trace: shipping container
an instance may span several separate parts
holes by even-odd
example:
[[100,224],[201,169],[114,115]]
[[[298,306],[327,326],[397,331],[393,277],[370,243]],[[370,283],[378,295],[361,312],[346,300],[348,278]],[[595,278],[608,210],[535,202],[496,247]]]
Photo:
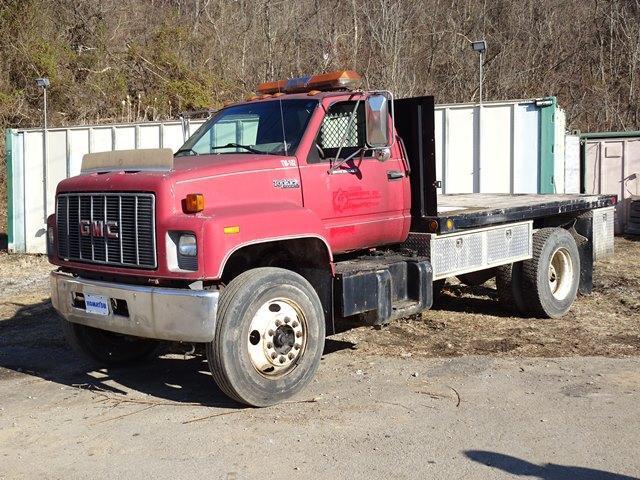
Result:
[[616,207],[616,217],[615,230],[617,234],[624,233],[632,211],[631,206],[632,199],[640,194],[640,131],[633,131],[629,132],[582,133],[581,138],[583,152],[583,168],[582,189],[583,193],[598,194],[614,194],[618,196],[618,203]]
[[439,193],[565,193],[565,113],[557,104],[555,96],[539,99],[484,102],[481,108],[478,104],[450,104],[436,105],[435,121],[437,176],[442,181]]

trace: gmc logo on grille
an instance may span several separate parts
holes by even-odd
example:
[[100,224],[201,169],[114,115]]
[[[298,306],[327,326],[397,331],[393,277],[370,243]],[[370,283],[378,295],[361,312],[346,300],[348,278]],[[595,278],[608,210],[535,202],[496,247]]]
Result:
[[114,221],[109,221],[105,222],[100,220],[96,220],[92,221],[88,220],[80,220],[79,225],[81,235],[87,237],[94,237],[101,238],[106,237],[115,239],[119,238],[118,222]]

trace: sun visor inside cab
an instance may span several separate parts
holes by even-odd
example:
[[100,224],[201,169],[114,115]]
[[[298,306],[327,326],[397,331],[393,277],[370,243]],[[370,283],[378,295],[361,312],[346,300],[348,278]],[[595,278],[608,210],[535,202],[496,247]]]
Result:
[[149,149],[119,150],[85,154],[82,161],[81,173],[120,171],[167,171],[172,169],[173,165],[173,153],[171,149],[166,148],[162,149]]

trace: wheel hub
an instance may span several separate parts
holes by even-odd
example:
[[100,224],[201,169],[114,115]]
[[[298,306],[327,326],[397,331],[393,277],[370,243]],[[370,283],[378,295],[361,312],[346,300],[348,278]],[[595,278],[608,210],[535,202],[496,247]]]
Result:
[[548,271],[548,281],[551,292],[556,299],[561,300],[567,297],[571,290],[573,279],[573,264],[569,252],[564,248],[559,248],[554,253],[551,258]]
[[277,328],[273,337],[273,343],[275,351],[279,354],[288,354],[293,347],[295,343],[295,333],[292,327],[288,325],[284,325]]
[[306,343],[306,321],[299,306],[294,302],[288,299],[275,299],[264,303],[258,310],[251,322],[247,344],[250,358],[253,365],[261,374],[271,376],[285,374],[293,368],[303,353]]

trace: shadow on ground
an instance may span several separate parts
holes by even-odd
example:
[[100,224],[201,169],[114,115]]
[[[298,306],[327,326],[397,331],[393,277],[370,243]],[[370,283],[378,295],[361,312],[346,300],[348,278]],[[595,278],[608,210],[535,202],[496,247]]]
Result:
[[487,466],[498,469],[516,476],[523,476],[545,480],[638,480],[638,478],[595,469],[566,465],[551,464],[551,463],[538,465],[516,457],[489,451],[477,450],[468,450],[463,453],[470,459]]
[[[157,355],[143,362],[125,367],[101,368],[79,356],[69,348],[62,335],[59,318],[48,300],[33,304],[12,304],[18,308],[10,318],[0,320],[0,380],[23,373],[65,385],[127,396],[128,392],[119,386],[173,402],[196,403],[205,406],[237,408],[242,406],[227,398],[218,388],[210,374],[202,348],[196,349],[195,353],[184,355],[186,351],[191,350],[191,345],[168,344],[163,346]],[[324,354],[328,354],[354,346],[349,342],[327,339]],[[5,302],[5,306],[12,303]]]
[[[469,286],[462,284],[455,284],[447,283],[442,292],[434,301],[432,308],[434,310],[443,310],[453,312],[470,313],[500,317],[510,317],[514,316],[515,312],[504,308],[497,300],[497,293],[496,289],[485,285],[475,286]],[[516,314],[521,317],[521,313]]]

